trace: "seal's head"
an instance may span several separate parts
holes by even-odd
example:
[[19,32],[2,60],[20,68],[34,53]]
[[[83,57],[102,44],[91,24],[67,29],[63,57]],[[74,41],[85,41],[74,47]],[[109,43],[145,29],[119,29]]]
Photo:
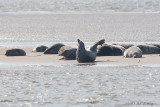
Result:
[[85,49],[85,46],[83,42],[79,39],[77,39],[78,43],[78,48],[83,49]]
[[134,53],[133,56],[133,58],[138,58],[138,53]]
[[104,44],[105,43],[105,39],[103,39],[99,41],[98,40],[97,45],[101,45],[101,47],[103,43]]

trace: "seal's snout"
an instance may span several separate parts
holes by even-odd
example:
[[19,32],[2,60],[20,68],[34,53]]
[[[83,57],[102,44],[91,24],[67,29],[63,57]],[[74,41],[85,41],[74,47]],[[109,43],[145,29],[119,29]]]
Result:
[[105,43],[105,39],[102,39],[102,42],[101,47],[102,45],[103,44]]
[[103,43],[105,43],[105,39],[102,39]]
[[80,42],[80,39],[77,39],[78,43]]

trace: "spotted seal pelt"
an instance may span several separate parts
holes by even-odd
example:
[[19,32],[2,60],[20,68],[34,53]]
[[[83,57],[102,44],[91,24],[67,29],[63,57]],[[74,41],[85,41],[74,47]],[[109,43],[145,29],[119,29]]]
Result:
[[159,48],[155,46],[146,44],[141,44],[143,45],[135,45],[140,48],[142,52],[142,54],[160,54],[160,48]]
[[71,60],[76,60],[76,54],[77,48],[74,48],[70,46],[63,46],[63,48],[62,46],[58,52],[59,56],[63,56],[64,57],[60,59]]
[[78,47],[76,53],[76,58],[79,63],[88,62],[94,62],[96,58],[97,54],[97,46],[100,45],[101,45],[106,41],[103,39],[95,43],[94,45],[87,49],[85,49],[85,45],[84,44],[81,40],[77,39],[78,43]]
[[32,52],[43,52],[49,47],[42,45],[38,46],[37,46],[33,48]]
[[142,56],[142,52],[140,48],[136,46],[133,46],[125,50],[124,55],[124,57],[129,58],[141,58]]
[[11,50],[7,50],[5,54],[7,56],[26,56],[26,52],[24,50],[20,49],[9,49]]
[[97,54],[97,56],[122,56],[125,50],[125,48],[121,46],[117,45],[115,45],[103,44],[102,46],[98,47]]
[[65,45],[61,43],[57,43],[48,48],[44,51],[44,54],[58,54],[59,49]]

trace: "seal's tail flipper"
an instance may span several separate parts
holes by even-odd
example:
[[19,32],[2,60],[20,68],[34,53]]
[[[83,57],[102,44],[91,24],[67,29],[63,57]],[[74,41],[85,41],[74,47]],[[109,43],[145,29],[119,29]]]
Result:
[[60,60],[65,60],[64,56],[63,58],[58,59]]
[[96,43],[97,45],[101,45],[101,47],[103,43],[104,44],[105,43],[105,39],[103,39],[101,40]]

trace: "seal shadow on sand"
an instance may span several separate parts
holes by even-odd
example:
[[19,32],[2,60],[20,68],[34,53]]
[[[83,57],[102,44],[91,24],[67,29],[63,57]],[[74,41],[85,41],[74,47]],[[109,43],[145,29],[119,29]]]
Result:
[[107,61],[96,61],[92,62],[80,63],[74,65],[79,66],[94,66],[98,64],[96,63],[102,64],[99,62],[117,62],[115,61],[105,60]]

